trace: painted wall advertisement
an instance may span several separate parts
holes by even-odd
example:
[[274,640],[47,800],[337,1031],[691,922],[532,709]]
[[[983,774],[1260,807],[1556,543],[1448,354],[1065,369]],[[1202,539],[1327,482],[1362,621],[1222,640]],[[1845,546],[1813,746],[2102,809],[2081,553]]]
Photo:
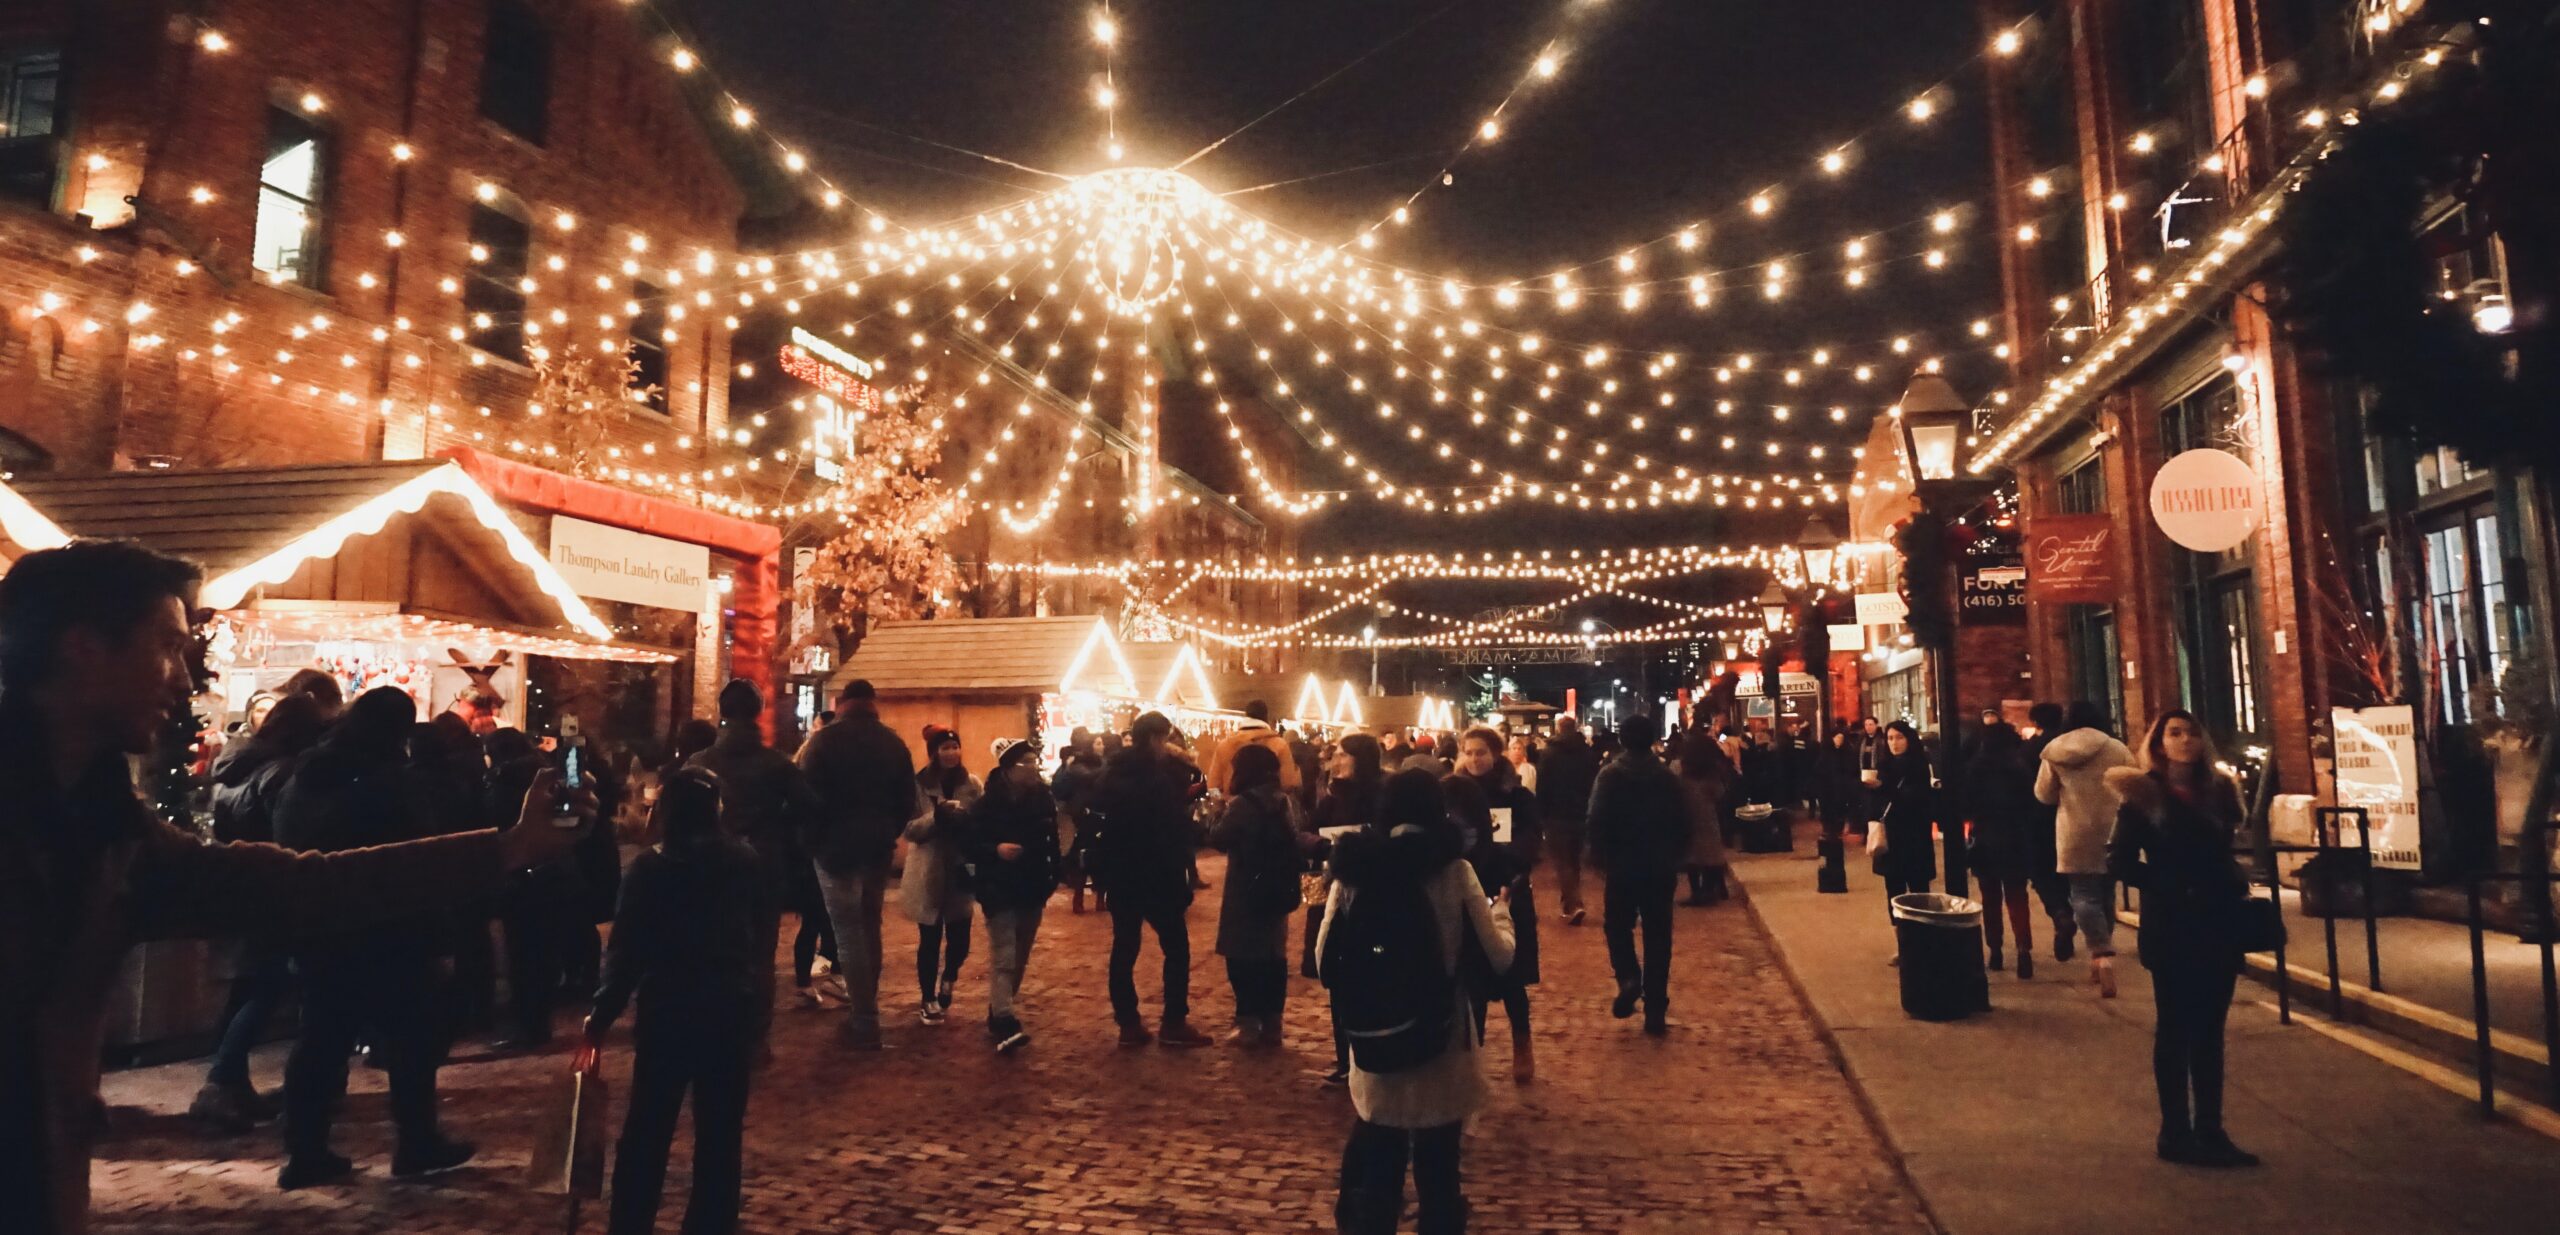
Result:
[[[2339,807],[2362,807],[2368,814],[2376,868],[2418,870],[2421,856],[2417,743],[2412,709],[2408,704],[2359,708],[2332,708],[2336,796]],[[2339,842],[2354,844],[2353,822],[2341,820]]]
[[2101,514],[2046,514],[2029,516],[2025,538],[2026,600],[2033,604],[2066,603],[2107,604],[2117,599],[2113,515]]

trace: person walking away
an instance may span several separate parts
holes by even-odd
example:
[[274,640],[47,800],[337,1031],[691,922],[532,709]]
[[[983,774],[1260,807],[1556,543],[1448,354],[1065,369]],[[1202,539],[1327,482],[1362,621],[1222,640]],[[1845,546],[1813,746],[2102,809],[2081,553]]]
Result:
[[1704,725],[1691,728],[1681,743],[1674,764],[1690,820],[1690,843],[1681,868],[1689,887],[1689,906],[1706,906],[1722,902],[1729,894],[1727,879],[1729,864],[1720,802],[1736,775],[1719,744]]
[[916,962],[922,1024],[938,1026],[946,1021],[960,971],[969,953],[974,905],[964,867],[968,814],[983,793],[979,782],[965,771],[960,740],[955,730],[929,725],[925,732],[927,765],[917,772],[918,814],[904,829],[909,850],[900,884],[901,904],[918,928]]
[[[565,970],[564,951],[578,886],[567,857],[516,873],[500,897],[506,959],[510,1028],[497,1045],[504,1051],[532,1051],[546,1048],[552,1039],[555,1006]],[[520,800],[535,778],[551,765],[523,731],[509,727],[493,731],[484,741],[490,765],[488,797],[484,817],[494,825],[503,825],[509,816],[509,804]]]
[[[1133,722],[1129,745],[1107,765],[1096,796],[1100,827],[1090,854],[1098,887],[1109,899],[1113,927],[1108,976],[1111,1003],[1123,1046],[1142,1046],[1158,1037],[1166,1047],[1187,1048],[1208,1045],[1211,1040],[1188,1024],[1189,939],[1185,914],[1193,898],[1190,875],[1195,839],[1188,788],[1193,769],[1169,749],[1173,725],[1162,713],[1149,711]],[[1163,1009],[1159,1035],[1150,1035],[1140,1015],[1134,969],[1145,931],[1152,930],[1162,955]]]
[[613,1023],[637,993],[632,1080],[612,1178],[608,1235],[648,1235],[653,1231],[679,1110],[691,1092],[694,1134],[692,1185],[682,1229],[690,1235],[723,1235],[736,1229],[741,1201],[743,1129],[752,1070],[770,1018],[777,911],[768,864],[749,844],[723,829],[722,787],[714,773],[690,765],[663,780],[652,818],[661,843],[635,858],[620,887],[616,914],[575,1068],[592,1067]]
[[882,952],[881,911],[888,869],[899,838],[912,815],[917,791],[914,757],[905,742],[879,720],[875,691],[867,680],[854,680],[839,693],[836,720],[812,735],[796,758],[820,804],[819,820],[805,840],[836,937],[849,1008],[841,1039],[850,1050],[875,1051],[882,1049],[878,1002]]
[[[824,941],[826,916],[809,859],[798,840],[801,833],[816,822],[822,809],[807,778],[790,758],[766,743],[761,726],[765,703],[754,683],[734,678],[719,693],[720,728],[711,745],[690,757],[685,766],[711,773],[720,793],[720,818],[727,835],[742,840],[757,857],[766,902],[796,914],[799,923],[793,946],[793,982],[802,1004],[814,1006],[819,1001],[813,986],[814,961]],[[771,917],[777,936],[764,941],[764,961],[769,969],[778,947],[780,912]]]
[[1230,769],[1230,804],[1208,836],[1208,845],[1229,855],[1219,914],[1215,950],[1224,960],[1235,1002],[1236,1027],[1229,1043],[1249,1049],[1277,1048],[1281,1043],[1290,947],[1289,917],[1303,905],[1301,834],[1282,783],[1282,758],[1266,744],[1249,743],[1235,753]]
[[1581,926],[1586,915],[1582,884],[1583,865],[1588,839],[1586,819],[1599,762],[1574,716],[1562,715],[1555,721],[1556,735],[1541,755],[1538,788],[1548,856],[1554,869],[1560,911],[1567,925]]
[[[302,1030],[287,1061],[283,1117],[287,1157],[277,1181],[286,1191],[332,1182],[353,1173],[353,1163],[329,1149],[331,1125],[345,1093],[349,1057],[361,1033],[386,1071],[397,1140],[392,1172],[406,1178],[453,1169],[473,1157],[474,1146],[445,1137],[438,1126],[436,1080],[442,1045],[437,1041],[435,935],[431,920],[421,918],[310,939],[297,946],[292,960],[304,991]],[[437,831],[420,806],[423,794],[406,761],[416,702],[397,687],[380,687],[362,694],[289,777],[275,811],[276,842],[311,852],[341,852],[430,837]]]
[[[483,744],[463,715],[449,710],[412,729],[410,747],[412,767],[434,835],[458,834],[487,826],[489,805],[488,772]],[[498,898],[484,895],[451,906],[437,929],[437,953],[449,963],[451,976],[440,1000],[437,1051],[442,1054],[467,1035],[491,1031],[497,1011],[497,959],[489,927],[500,911]]]
[[[175,704],[191,687],[195,643],[188,617],[200,579],[194,566],[125,541],[86,540],[21,556],[0,580],[0,880],[0,1013],[0,1156],[0,1230],[17,1235],[80,1235],[88,1229],[89,1181],[106,1007],[127,949],[145,939],[267,936],[289,941],[314,932],[356,930],[469,899],[495,889],[504,872],[566,851],[575,829],[518,826],[332,854],[298,854],[268,843],[208,844],[156,817],[135,790],[132,759],[152,753]],[[522,819],[551,819],[553,785],[546,775],[523,805]],[[590,800],[571,803],[579,818],[592,816]]]
[[2039,778],[2045,750],[2066,728],[2066,713],[2059,704],[2038,701],[2030,710],[2031,733],[2025,735],[2021,758],[2027,770],[2033,811],[2028,817],[2028,849],[2029,881],[2049,920],[2054,940],[2053,957],[2058,963],[2074,959],[2077,929],[2069,896],[2069,881],[2058,871],[2056,807],[2034,797],[2033,783]]
[[1486,894],[1467,861],[1438,784],[1428,772],[1403,770],[1384,782],[1377,826],[1339,842],[1334,863],[1336,875],[1319,931],[1323,978],[1340,1019],[1356,1037],[1348,1086],[1356,1118],[1344,1147],[1335,1222],[1343,1235],[1388,1235],[1397,1229],[1409,1163],[1419,1204],[1417,1230],[1430,1235],[1461,1235],[1468,1217],[1461,1172],[1462,1129],[1490,1095],[1474,1056],[1479,1043],[1472,1017],[1460,1013],[1458,959],[1470,942],[1497,975],[1510,965],[1515,935],[1506,902]]
[[2056,868],[2068,883],[2069,899],[2079,933],[2090,953],[2091,979],[2104,999],[2116,997],[2113,891],[2106,853],[2121,801],[2105,776],[2108,770],[2136,765],[2131,750],[2106,732],[2103,716],[2095,705],[2082,701],[2071,704],[2062,733],[2044,748],[2034,790],[2037,801],[2056,807]]
[[1038,775],[1038,744],[1028,739],[1007,743],[971,815],[965,835],[971,886],[987,924],[990,979],[987,1034],[997,1052],[1008,1055],[1029,1044],[1030,1038],[1013,1010],[1047,901],[1059,883],[1061,862],[1057,828],[1058,805]]
[[[1680,869],[1692,847],[1690,807],[1676,776],[1654,752],[1657,722],[1647,714],[1630,717],[1619,729],[1624,748],[1596,776],[1588,815],[1592,850],[1604,873],[1604,930],[1618,989],[1610,1011],[1618,1020],[1632,1017],[1641,997],[1647,1034],[1659,1038],[1667,1033],[1668,982],[1672,948],[1672,906]],[[1644,950],[1639,961],[1635,937],[1641,924]]]
[[[1875,793],[1881,813],[1870,829],[1882,829],[1881,848],[1875,849],[1870,868],[1882,879],[1888,906],[1896,896],[1928,892],[1937,872],[1933,840],[1937,800],[1927,748],[1910,722],[1897,720],[1884,729],[1885,754],[1878,766]],[[1888,965],[1899,965],[1898,951],[1888,959]]]
[[[1514,1084],[1530,1084],[1536,1079],[1529,989],[1541,981],[1537,910],[1531,876],[1544,847],[1542,814],[1536,795],[1518,779],[1514,766],[1505,758],[1501,734],[1487,727],[1476,727],[1459,736],[1457,776],[1476,787],[1484,798],[1489,816],[1487,833],[1470,846],[1470,861],[1483,887],[1503,890],[1515,931],[1513,960],[1487,993],[1504,1008],[1511,1031]],[[1482,1039],[1488,1003],[1479,1003],[1475,1009],[1477,1037]]]
[[2232,1143],[2223,1121],[2224,1034],[2242,957],[2238,934],[2250,893],[2231,848],[2245,813],[2236,779],[2218,767],[2215,753],[2198,719],[2184,710],[2170,710],[2156,719],[2145,738],[2140,767],[2110,769],[2105,778],[2122,799],[2109,852],[2112,876],[2141,891],[2140,960],[2153,977],[2156,1011],[2153,1069],[2161,1116],[2157,1155],[2168,1162],[2219,1168],[2256,1166],[2260,1159]]
[[1280,786],[1284,793],[1296,794],[1301,786],[1299,768],[1286,739],[1269,724],[1267,702],[1256,698],[1245,705],[1246,718],[1239,728],[1216,742],[1208,754],[1203,770],[1209,790],[1223,794],[1232,794],[1229,784],[1235,756],[1248,745],[1263,745],[1278,757]]
[[1100,740],[1083,727],[1074,728],[1051,789],[1070,830],[1063,873],[1072,890],[1071,913],[1085,913],[1086,895],[1091,883],[1086,867],[1086,855],[1092,829],[1089,817],[1091,806],[1104,766]]
[[[1345,734],[1332,755],[1329,782],[1313,816],[1310,829],[1317,837],[1314,853],[1321,868],[1312,903],[1320,903],[1329,898],[1333,880],[1331,857],[1332,841],[1325,838],[1328,831],[1342,836],[1344,829],[1364,829],[1375,825],[1383,799],[1386,774],[1382,766],[1383,749],[1378,739],[1365,733]],[[1319,977],[1317,943],[1323,915],[1311,913],[1306,919],[1300,972],[1309,979]],[[1328,1085],[1346,1084],[1350,1074],[1348,1046],[1338,1023],[1333,1025],[1335,1063],[1324,1079]]]
[[2026,759],[2024,743],[2015,728],[1995,719],[1977,737],[1965,777],[1966,815],[1971,825],[1967,865],[1981,885],[1989,970],[2005,969],[2002,911],[2004,905],[2017,945],[2017,977],[2023,981],[2033,978],[2034,948],[2029,885],[2032,819],[2042,809],[2033,796],[2034,767]]
[[[232,976],[224,1010],[217,1022],[218,1041],[203,1084],[188,1112],[220,1133],[237,1134],[276,1117],[278,1109],[254,1090],[247,1057],[292,986],[288,953],[273,940],[250,938],[233,942]],[[213,771],[213,837],[222,843],[274,841],[273,810],[286,778],[327,730],[333,712],[311,694],[287,693],[278,699],[250,739],[227,750]]]

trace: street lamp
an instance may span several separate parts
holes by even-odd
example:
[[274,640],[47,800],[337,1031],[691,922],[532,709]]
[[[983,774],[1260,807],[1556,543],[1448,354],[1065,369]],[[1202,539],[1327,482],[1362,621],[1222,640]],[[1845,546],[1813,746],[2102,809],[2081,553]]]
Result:
[[1973,410],[1943,376],[1923,372],[1913,378],[1896,409],[1914,482],[1954,481],[1958,471],[1957,454]]
[[1758,599],[1762,612],[1766,629],[1773,634],[1783,630],[1788,615],[1789,599],[1784,589],[1773,578]]
[[1820,517],[1810,519],[1800,535],[1798,543],[1809,585],[1818,588],[1827,586],[1838,558],[1839,538]]
[[[1939,774],[1943,801],[1964,801],[1963,770],[1955,756],[1959,704],[1955,671],[1956,615],[1944,547],[1949,524],[1990,492],[1990,483],[1961,477],[1957,456],[1973,411],[1945,378],[1932,372],[1914,375],[1894,413],[1902,431],[1912,490],[1919,506],[1898,535],[1910,612],[1904,622],[1930,657],[1939,741]],[[1968,892],[1968,864],[1960,826],[1945,827],[1943,869],[1947,892],[1961,897]]]

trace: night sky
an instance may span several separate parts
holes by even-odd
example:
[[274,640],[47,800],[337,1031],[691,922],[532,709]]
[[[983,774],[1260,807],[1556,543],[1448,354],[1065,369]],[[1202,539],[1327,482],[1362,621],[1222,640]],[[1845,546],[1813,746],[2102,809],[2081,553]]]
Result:
[[[1922,354],[1948,353],[1962,388],[1978,397],[1999,382],[1999,368],[1964,327],[1996,312],[1995,237],[1979,209],[1967,213],[1943,273],[1900,262],[1854,295],[1840,286],[1838,242],[1984,197],[1987,172],[1976,57],[1987,37],[1961,0],[1273,0],[1118,0],[1120,121],[1132,166],[1179,160],[1367,52],[1361,64],[1185,169],[1217,191],[1316,177],[1231,199],[1295,233],[1340,242],[1433,176],[1551,36],[1564,38],[1563,71],[1519,96],[1498,142],[1459,161],[1453,186],[1425,193],[1410,228],[1389,228],[1374,256],[1425,272],[1491,280],[1602,257],[1695,220],[1713,218],[1701,262],[1722,269],[1801,253],[1799,289],[1774,307],[1750,284],[1721,287],[1715,307],[1696,312],[1675,294],[1637,315],[1619,311],[1597,269],[1592,301],[1576,313],[1523,319],[1552,338],[1674,349],[1691,358],[1679,413],[1708,437],[1658,458],[1736,472],[1766,462],[1711,449],[1712,435],[1733,432],[1751,449],[1776,434],[1836,445],[1840,463]],[[1097,7],[1077,0],[727,0],[690,6],[709,66],[858,196],[908,220],[935,222],[1038,194],[1058,180],[933,145],[960,147],[1065,175],[1105,166],[1091,93],[1101,62],[1087,25]],[[1523,511],[1451,519],[1360,502],[1310,527],[1306,550],[1558,548],[1793,538],[1805,515],[1699,511],[1576,519]],[[1723,392],[1758,407],[1784,398],[1809,413],[1846,403],[1848,424],[1805,413],[1783,427],[1746,414],[1716,424],[1708,370],[1715,357],[1832,345],[1861,359],[1891,360],[1883,341],[1906,330],[1919,338],[1913,355],[1859,387],[1842,370],[1780,392],[1773,373]],[[1756,188],[1797,181],[1771,219],[1750,220],[1736,210]],[[1921,89],[1947,83],[1937,119],[1915,127],[1900,110]],[[1810,173],[1821,152],[1854,138],[1852,171],[1828,182]],[[1429,475],[1420,449],[1380,438],[1373,456]],[[1761,580],[1736,578],[1690,596],[1720,600],[1757,590]],[[1927,241],[1909,229],[1881,247],[1908,253]],[[1339,470],[1311,463],[1306,479],[1334,484]]]

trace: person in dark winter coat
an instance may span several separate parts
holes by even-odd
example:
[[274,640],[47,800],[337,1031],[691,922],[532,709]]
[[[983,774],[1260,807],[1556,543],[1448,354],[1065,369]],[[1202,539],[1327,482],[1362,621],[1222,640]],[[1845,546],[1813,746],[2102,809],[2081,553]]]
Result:
[[2034,945],[2029,900],[2034,818],[2041,811],[2032,791],[2036,769],[2026,758],[2024,742],[2013,727],[1995,720],[1977,736],[1965,777],[1966,817],[1970,822],[1969,867],[1982,888],[1983,928],[1991,971],[2005,969],[2002,911],[2004,906],[2018,945],[2018,977],[2032,978]]
[[[2053,958],[2058,962],[2070,961],[2075,955],[2077,927],[2069,895],[2069,881],[2059,870],[2057,807],[2037,799],[2028,821],[2028,878],[2048,918],[2054,939]],[[2059,704],[2039,701],[2029,711],[2033,733],[2025,739],[2021,757],[2031,772],[2030,781],[2040,777],[2047,746],[2066,729],[2067,711]]]
[[[130,759],[149,753],[166,733],[172,704],[186,695],[197,646],[187,617],[200,579],[194,566],[127,542],[85,540],[20,556],[0,580],[0,786],[0,968],[0,1181],[0,1230],[15,1235],[81,1235],[87,1228],[104,1027],[124,956],[142,940],[262,935],[291,940],[322,931],[347,931],[464,901],[495,886],[504,871],[565,850],[573,831],[533,827],[505,835],[490,830],[340,853],[295,853],[268,843],[211,844],[158,818],[137,793]],[[548,819],[551,784],[545,779],[531,807]]]
[[1864,824],[1867,820],[1859,817],[1864,799],[1864,790],[1859,777],[1858,742],[1852,731],[1844,727],[1833,729],[1816,755],[1818,795],[1824,839],[1840,840],[1852,823]]
[[797,915],[798,929],[793,948],[794,984],[804,1001],[811,1002],[814,962],[827,931],[825,909],[800,835],[817,822],[821,807],[806,777],[791,759],[765,742],[761,726],[764,703],[754,684],[742,679],[728,682],[719,694],[720,732],[710,746],[692,755],[686,766],[712,772],[721,793],[721,822],[730,834],[743,840],[757,855],[770,902]]
[[678,1114],[690,1090],[694,1131],[693,1179],[683,1230],[709,1233],[734,1231],[740,1206],[743,1129],[752,1066],[770,1014],[776,911],[766,864],[748,844],[722,829],[722,787],[708,771],[688,767],[662,782],[653,820],[663,841],[635,859],[620,889],[619,905],[576,1067],[590,1066],[624,1007],[637,995],[634,1055],[624,1128],[616,1151],[608,1235],[648,1235],[654,1226]]
[[2122,798],[2109,851],[2109,874],[2141,893],[2140,960],[2151,973],[2157,1007],[2153,1067],[2161,1117],[2157,1156],[2181,1164],[2226,1168],[2258,1165],[2258,1158],[2232,1144],[2223,1123],[2224,1031],[2243,955],[2236,933],[2250,890],[2231,848],[2245,814],[2237,782],[2220,768],[2200,721],[2183,710],[2170,710],[2156,718],[2143,744],[2140,769],[2119,768],[2106,772],[2106,783]]
[[[584,894],[573,861],[565,858],[517,873],[500,898],[505,943],[510,1027],[501,1049],[539,1050],[551,1043],[556,1002],[567,965],[565,946],[578,921]],[[508,803],[520,800],[529,785],[549,764],[527,735],[515,728],[500,728],[484,739],[490,766],[485,819],[503,827],[509,818]]]
[[[288,953],[272,941],[252,938],[234,943],[231,981],[225,1008],[217,1023],[219,1037],[203,1084],[189,1111],[217,1131],[235,1134],[274,1117],[278,1111],[255,1091],[249,1072],[249,1054],[292,986]],[[224,842],[272,843],[274,806],[290,773],[326,731],[334,712],[311,694],[281,696],[251,739],[226,751],[213,770],[214,839]]]
[[1554,868],[1560,912],[1568,925],[1581,925],[1586,916],[1581,877],[1588,843],[1587,816],[1599,760],[1572,716],[1557,717],[1556,735],[1540,753],[1538,792],[1548,856]]
[[1278,752],[1259,743],[1243,745],[1231,758],[1228,807],[1208,837],[1208,845],[1229,855],[1214,950],[1224,959],[1235,1000],[1237,1025],[1230,1043],[1250,1049],[1277,1048],[1281,1043],[1290,947],[1289,917],[1302,906],[1300,834],[1284,784]]
[[[296,947],[293,964],[305,990],[302,1032],[287,1061],[284,1113],[287,1158],[278,1185],[288,1190],[331,1182],[352,1173],[353,1163],[329,1149],[331,1123],[344,1098],[349,1054],[362,1034],[387,1072],[397,1139],[393,1173],[407,1177],[450,1169],[473,1157],[473,1146],[443,1137],[437,1122],[436,1076],[442,1050],[435,1031],[435,929],[428,918],[308,940]],[[277,843],[310,852],[343,852],[437,835],[406,757],[416,706],[409,694],[383,686],[358,697],[326,738],[302,759],[286,785],[275,815]]]
[[[1596,776],[1589,811],[1591,850],[1605,872],[1604,926],[1618,990],[1611,1013],[1621,1020],[1633,1015],[1641,996],[1648,1035],[1667,1034],[1668,981],[1672,947],[1673,896],[1691,845],[1691,813],[1677,777],[1653,750],[1657,735],[1653,718],[1642,714],[1629,718],[1619,730],[1624,749]],[[1641,923],[1644,954],[1639,962],[1635,934]]]
[[888,870],[899,838],[913,814],[917,791],[914,756],[904,741],[879,720],[875,692],[868,681],[854,680],[839,693],[836,720],[813,734],[796,757],[821,805],[818,824],[805,839],[837,940],[849,1008],[841,1040],[857,1052],[882,1049],[878,997],[882,953],[881,914]]
[[[1328,830],[1369,827],[1377,823],[1386,777],[1383,766],[1384,750],[1378,738],[1364,733],[1346,734],[1334,748],[1326,788],[1319,799],[1309,829],[1317,838],[1312,851],[1324,868],[1315,893],[1319,900],[1329,895],[1332,884],[1331,855],[1335,842],[1323,838]],[[1301,975],[1312,978],[1318,975],[1317,945],[1323,914],[1311,913],[1306,917],[1301,964]],[[1329,1084],[1347,1083],[1350,1072],[1346,1041],[1335,1027],[1335,1065],[1325,1078]]]
[[1031,1041],[1013,1009],[1046,903],[1058,884],[1062,865],[1057,832],[1058,804],[1037,773],[1037,745],[1025,739],[1007,745],[973,810],[966,836],[969,882],[987,923],[990,979],[988,1037],[999,1053],[1011,1054]]
[[1211,1041],[1188,1022],[1189,939],[1185,914],[1192,900],[1191,863],[1197,841],[1189,791],[1194,769],[1168,749],[1174,726],[1163,714],[1149,711],[1132,724],[1130,745],[1108,763],[1095,800],[1101,826],[1088,856],[1098,885],[1110,901],[1113,929],[1108,982],[1123,1046],[1142,1046],[1154,1039],[1140,1017],[1134,969],[1145,931],[1153,930],[1163,957],[1164,1006],[1159,1036],[1167,1047],[1207,1046]]
[[958,733],[942,726],[928,726],[925,733],[926,763],[916,774],[918,793],[917,814],[904,831],[909,845],[900,882],[901,905],[918,927],[916,970],[921,996],[921,1019],[927,1026],[944,1024],[956,993],[957,978],[969,954],[975,906],[964,867],[968,816],[983,790],[979,781],[965,770]]
[[1091,880],[1085,864],[1091,835],[1090,807],[1104,767],[1099,739],[1080,726],[1073,730],[1050,789],[1065,816],[1069,834],[1063,874],[1072,889],[1071,913],[1083,913]]
[[1871,867],[1882,878],[1888,903],[1896,895],[1927,892],[1937,873],[1933,834],[1937,798],[1927,751],[1915,728],[1908,721],[1896,721],[1884,730],[1885,755],[1876,767],[1879,783],[1874,790],[1884,834],[1882,850],[1876,852]]
[[1531,877],[1544,848],[1542,807],[1536,795],[1522,784],[1516,768],[1507,757],[1502,736],[1489,727],[1475,727],[1457,739],[1457,776],[1475,786],[1484,798],[1489,815],[1487,833],[1476,838],[1469,854],[1481,884],[1489,889],[1506,889],[1516,936],[1512,963],[1475,1007],[1480,1039],[1490,1001],[1500,1002],[1512,1033],[1514,1083],[1527,1084],[1534,1080],[1535,1069],[1528,988],[1540,982],[1537,911]]

